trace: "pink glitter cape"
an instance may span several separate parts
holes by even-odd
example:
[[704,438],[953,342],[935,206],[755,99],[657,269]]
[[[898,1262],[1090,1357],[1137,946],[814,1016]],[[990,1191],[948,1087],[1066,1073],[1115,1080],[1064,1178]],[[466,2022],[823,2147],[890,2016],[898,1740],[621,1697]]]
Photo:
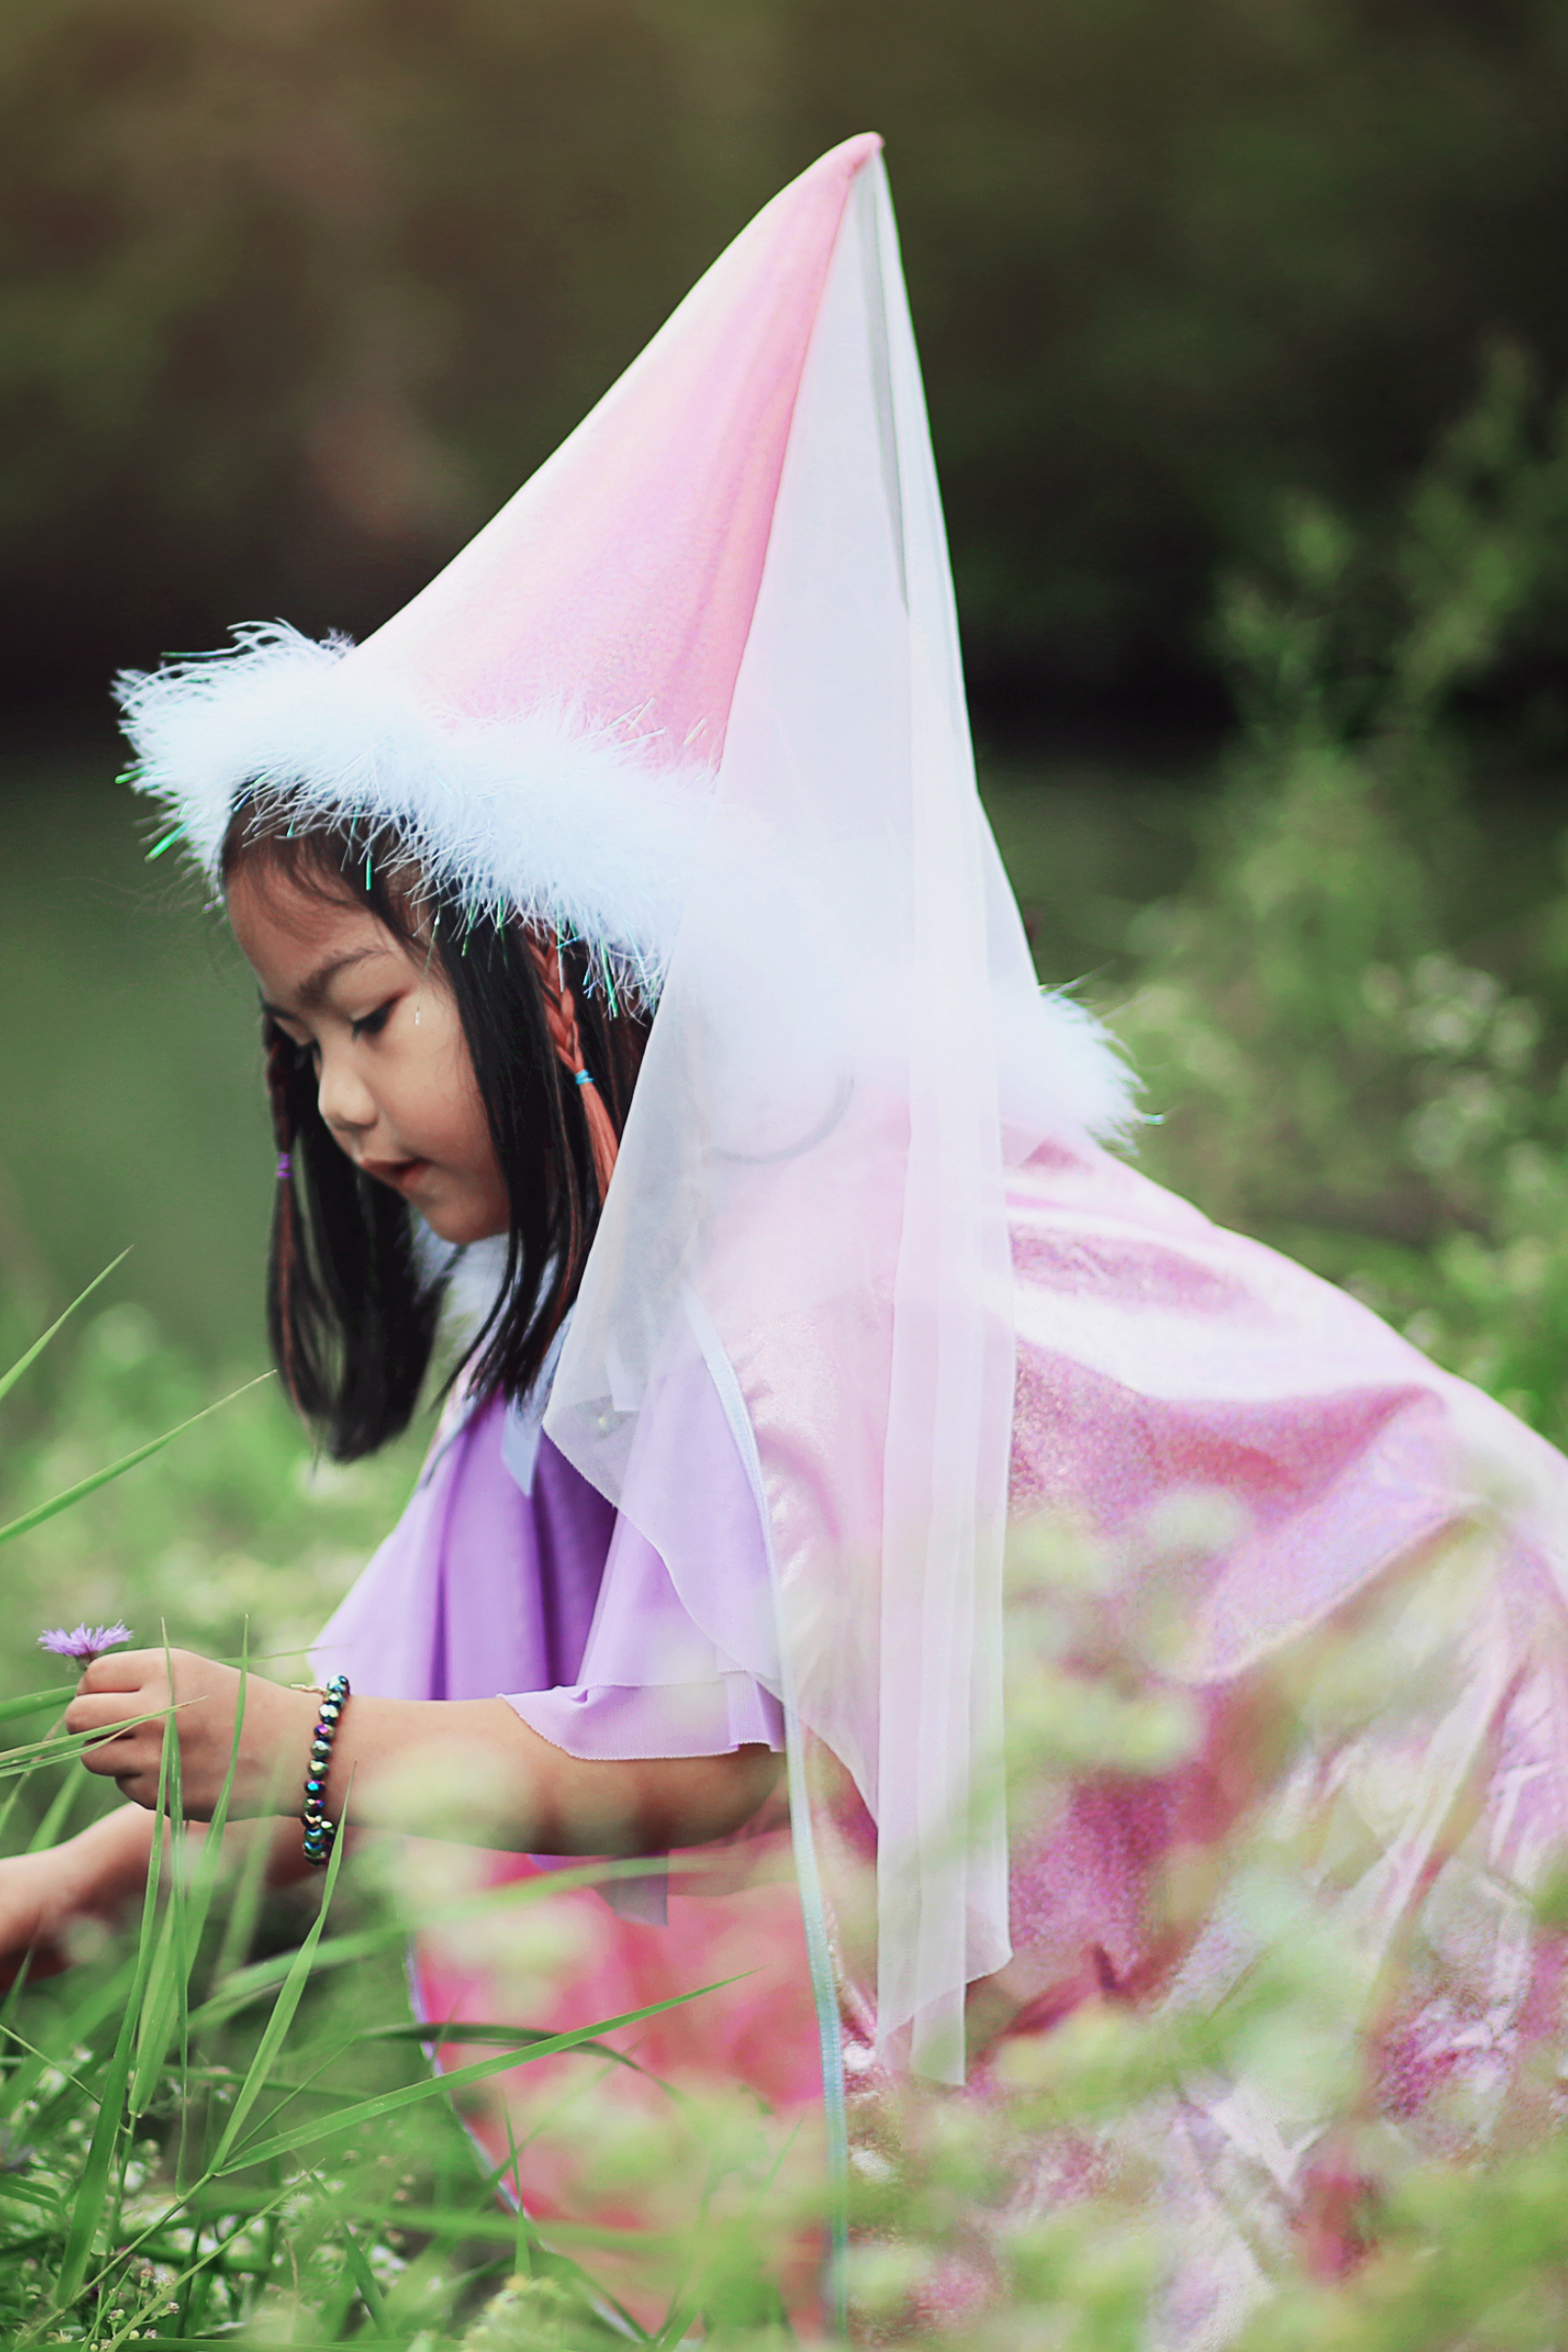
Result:
[[[987,2121],[994,2169],[974,2211],[965,2260],[927,2282],[932,2318],[953,2318],[989,2290],[1006,2231],[1074,2193],[1128,2193],[1170,2226],[1162,2342],[1217,2345],[1289,2266],[1337,2267],[1354,2252],[1343,2134],[1374,2128],[1393,2170],[1432,2152],[1482,2157],[1518,2130],[1533,2055],[1562,2033],[1561,1937],[1537,1928],[1531,1900],[1568,1833],[1568,1671],[1562,1581],[1568,1464],[1493,1401],[1437,1369],[1350,1298],[1257,1245],[1226,1233],[1105,1153],[1048,1149],[1014,1177],[1007,1196],[1020,1339],[1010,1475],[1012,1520],[1041,1564],[1012,1593],[1008,1652],[1025,1675],[1041,1642],[1039,1602],[1088,1555],[1101,1567],[1083,1586],[1102,1671],[1180,1707],[1188,1726],[1171,1758],[1140,1771],[1039,1767],[1035,1826],[1015,1839],[1009,1874],[1010,1961],[970,1994],[971,2063],[965,2090],[919,2093],[936,2107],[956,2096]],[[779,1873],[781,1832],[765,1823],[675,1880],[666,1928],[614,1917],[594,1892],[560,1894],[580,1937],[527,2013],[533,2026],[578,2025],[741,1970],[741,1982],[614,2040],[661,2080],[721,2100],[750,2084],[785,2129],[819,2109],[818,2053],[796,1893]],[[1256,1946],[1231,1905],[1224,1854],[1237,1832],[1290,1855],[1308,1914],[1331,1938],[1360,2047],[1348,2108],[1330,2068],[1308,2088],[1213,2075],[1170,2089],[1102,2133],[1052,2132],[1017,2107],[1002,2053],[1051,2032],[1084,2003],[1210,2004],[1245,1978]],[[852,2141],[885,2149],[890,2115],[918,2132],[913,2088],[877,2055],[873,1824],[843,1768],[816,1742],[808,1778],[836,1968]],[[874,1424],[808,1410],[822,1364],[855,1357],[861,1310],[852,1285],[740,1370],[776,1527],[812,1522],[824,1462],[840,1487],[846,1450],[874,1459]],[[604,2067],[578,2058],[505,2076],[468,2119],[495,2163],[526,2140],[515,2178],[532,2213],[644,2228],[677,2218],[679,2164],[652,2195],[605,2186],[586,2139],[543,2123]],[[417,1982],[425,2016],[491,2019],[506,1995],[483,1963],[425,1953]],[[1382,1619],[1390,1673],[1358,1710],[1313,1700],[1336,1642]],[[591,2095],[675,2126],[657,2081],[614,2078]],[[1204,1904],[1172,1906],[1205,1853],[1215,1872]],[[613,2287],[634,2274],[602,2249],[588,2257]],[[796,2301],[812,2308],[804,2255]]]

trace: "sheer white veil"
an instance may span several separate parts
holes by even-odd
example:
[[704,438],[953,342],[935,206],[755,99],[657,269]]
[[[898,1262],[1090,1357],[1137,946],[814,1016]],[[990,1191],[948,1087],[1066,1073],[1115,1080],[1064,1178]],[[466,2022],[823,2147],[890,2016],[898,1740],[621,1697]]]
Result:
[[[769,1531],[783,1653],[774,1670],[800,1722],[848,1767],[877,1826],[879,2038],[888,2052],[938,2078],[961,2078],[963,1988],[1008,1957],[1006,1835],[995,1764],[1002,1732],[1003,1564],[1015,1353],[1004,1172],[1049,1134],[1077,1138],[1125,1114],[1125,1079],[1109,1049],[1073,1005],[1040,997],[1019,918],[976,793],[943,522],[885,173],[876,157],[859,172],[841,227],[801,383],[759,596],[736,685],[704,855],[687,901],[604,1220],[563,1359],[547,1425],[559,1446],[636,1519],[645,1483],[665,1480],[698,1357],[738,1412]],[[767,1671],[767,1630],[758,1626],[750,1667]]]

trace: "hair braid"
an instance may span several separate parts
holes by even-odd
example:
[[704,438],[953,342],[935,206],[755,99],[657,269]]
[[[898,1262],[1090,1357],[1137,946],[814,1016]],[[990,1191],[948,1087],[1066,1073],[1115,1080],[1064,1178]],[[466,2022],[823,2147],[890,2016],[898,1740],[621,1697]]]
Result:
[[293,1297],[299,1247],[298,1213],[294,1188],[293,1154],[298,1135],[298,1113],[295,1100],[298,1048],[280,1027],[269,1020],[265,1028],[266,1079],[273,1138],[278,1156],[272,1225],[270,1313],[283,1381],[297,1406],[301,1400],[296,1373]]

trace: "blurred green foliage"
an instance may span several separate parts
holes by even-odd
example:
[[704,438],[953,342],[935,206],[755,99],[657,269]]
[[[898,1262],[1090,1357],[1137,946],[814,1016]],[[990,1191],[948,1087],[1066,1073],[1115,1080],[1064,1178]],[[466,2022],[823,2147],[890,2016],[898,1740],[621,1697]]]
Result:
[[216,639],[229,619],[283,610],[306,625],[363,627],[385,612],[549,452],[751,211],[829,143],[867,125],[887,134],[977,677],[998,693],[1117,685],[1124,712],[1202,662],[1201,621],[1212,565],[1259,544],[1282,478],[1374,519],[1439,420],[1457,405],[1486,334],[1519,334],[1556,370],[1568,360],[1559,274],[1568,174],[1568,15],[1551,0],[11,0],[0,24],[0,564],[17,690]]
[[1215,800],[1203,811],[1200,866],[1187,892],[1140,915],[1141,970],[1117,1020],[1163,1122],[1143,1137],[1143,1163],[1222,1221],[1273,1241],[1391,1313],[1426,1350],[1495,1393],[1561,1445],[1568,1434],[1568,836],[1544,796],[1521,854],[1486,786],[1503,756],[1494,733],[1467,725],[1467,703],[1538,625],[1568,521],[1568,406],[1546,407],[1517,353],[1496,352],[1480,397],[1414,483],[1391,531],[1359,534],[1331,510],[1303,498],[1287,505],[1272,571],[1233,576],[1222,597],[1216,631],[1245,720]]

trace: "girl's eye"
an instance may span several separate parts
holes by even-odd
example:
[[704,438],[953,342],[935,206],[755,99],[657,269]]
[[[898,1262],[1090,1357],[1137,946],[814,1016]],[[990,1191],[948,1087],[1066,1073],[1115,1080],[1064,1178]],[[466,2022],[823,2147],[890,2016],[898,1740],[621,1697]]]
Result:
[[389,1000],[366,1016],[351,1023],[352,1036],[357,1040],[366,1035],[375,1036],[383,1029],[393,1007],[393,1000]]

